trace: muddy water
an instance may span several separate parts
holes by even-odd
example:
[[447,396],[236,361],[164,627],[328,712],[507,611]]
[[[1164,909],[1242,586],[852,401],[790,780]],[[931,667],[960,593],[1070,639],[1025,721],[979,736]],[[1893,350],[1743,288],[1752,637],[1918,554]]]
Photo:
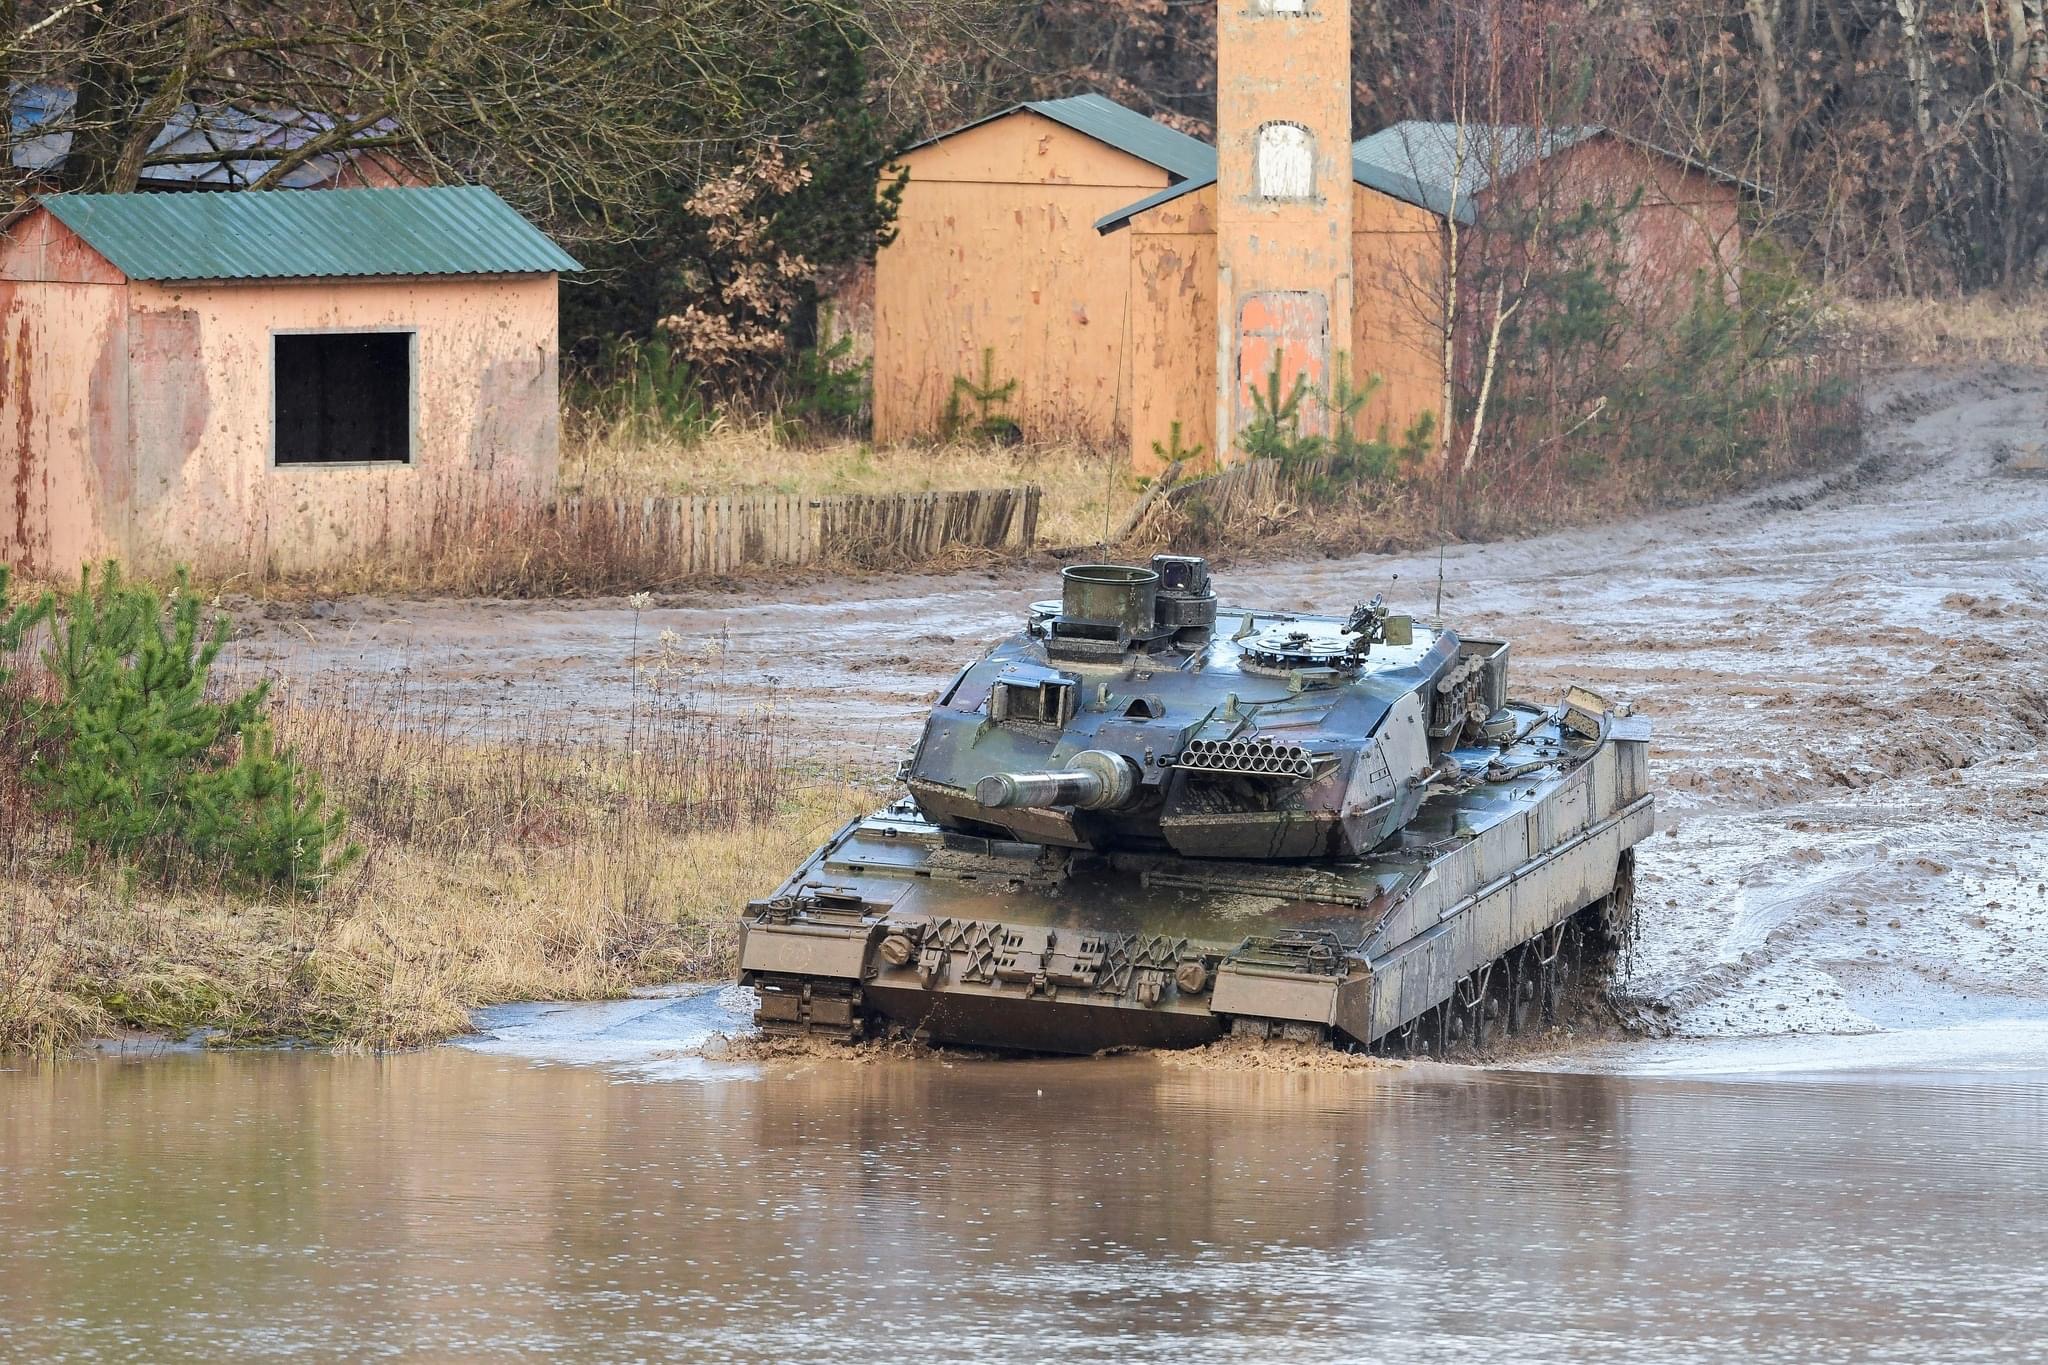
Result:
[[389,1058],[188,1054],[0,1074],[0,1355],[11,1360],[281,1358],[855,1359],[1718,1361],[1752,1355],[1805,1360],[2039,1359],[2048,1346],[2048,1071],[1655,1074],[1527,1074],[1419,1067],[1321,1075],[1214,1071],[1134,1058],[1074,1062],[812,1061],[620,1069],[442,1048]]

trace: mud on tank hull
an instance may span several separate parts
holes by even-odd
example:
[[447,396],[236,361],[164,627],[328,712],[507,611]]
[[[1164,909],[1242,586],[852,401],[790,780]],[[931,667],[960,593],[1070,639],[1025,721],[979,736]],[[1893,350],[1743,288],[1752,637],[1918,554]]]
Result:
[[1529,728],[1510,749],[1470,754],[1470,780],[1429,798],[1393,844],[1359,860],[1286,862],[1197,859],[1165,853],[1066,850],[942,830],[905,801],[845,827],[766,900],[750,905],[742,928],[741,981],[758,991],[763,1031],[846,1038],[897,1031],[938,1042],[1040,1052],[1088,1053],[1125,1046],[1196,1046],[1231,1031],[1366,1047],[1412,1034],[1419,1020],[1482,1029],[1502,1014],[1509,1026],[1548,1001],[1566,936],[1584,931],[1611,946],[1627,935],[1633,904],[1632,846],[1651,833],[1646,722],[1623,717],[1591,748],[1551,717]]

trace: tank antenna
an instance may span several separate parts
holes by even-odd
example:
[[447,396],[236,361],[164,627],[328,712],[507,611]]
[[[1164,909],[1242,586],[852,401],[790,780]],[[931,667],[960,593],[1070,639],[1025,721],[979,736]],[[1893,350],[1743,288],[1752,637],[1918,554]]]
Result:
[[1444,542],[1440,537],[1439,550],[1439,557],[1436,590],[1435,613],[1434,617],[1436,624],[1441,625],[1443,620],[1442,603],[1444,580]]

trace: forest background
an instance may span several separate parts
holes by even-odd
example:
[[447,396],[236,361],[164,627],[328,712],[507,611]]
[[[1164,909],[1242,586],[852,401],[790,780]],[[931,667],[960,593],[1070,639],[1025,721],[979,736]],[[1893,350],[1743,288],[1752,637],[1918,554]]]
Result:
[[[38,119],[37,91],[76,92],[60,123],[73,138],[58,175],[65,188],[126,191],[162,162],[204,154],[152,146],[166,119],[183,107],[317,113],[318,134],[254,154],[259,189],[346,143],[396,158],[428,180],[487,183],[574,248],[591,270],[564,283],[564,347],[570,359],[595,370],[639,340],[664,337],[713,399],[762,401],[797,379],[817,338],[818,304],[886,238],[891,199],[874,188],[892,150],[1022,99],[1096,90],[1191,134],[1213,135],[1216,9],[1208,0],[632,0],[230,0],[8,0],[0,6],[0,62],[15,97],[6,158],[17,196],[39,184],[17,151],[59,125]],[[1354,125],[1360,135],[1403,119],[1449,119],[1473,108],[1473,79],[1550,92],[1548,113],[1608,125],[1770,188],[1763,241],[1811,282],[1851,297],[1924,299],[1992,289],[2011,296],[2048,279],[2048,24],[2042,0],[1354,0]]]

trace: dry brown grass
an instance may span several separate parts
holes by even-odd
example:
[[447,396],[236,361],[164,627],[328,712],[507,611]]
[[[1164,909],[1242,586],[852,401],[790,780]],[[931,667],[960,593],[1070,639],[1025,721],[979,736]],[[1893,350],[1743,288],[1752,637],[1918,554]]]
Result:
[[1045,491],[1037,534],[1041,546],[1098,545],[1139,496],[1140,481],[1131,475],[1126,452],[1100,453],[1069,444],[1007,446],[967,441],[876,447],[864,441],[801,443],[781,439],[771,425],[724,422],[691,444],[636,436],[628,426],[570,422],[561,468],[561,491],[677,496],[748,491],[815,494],[913,492],[1038,485]]
[[2035,290],[2012,300],[1991,292],[1943,299],[1846,300],[1841,305],[1844,316],[1869,347],[1875,359],[1911,366],[1994,362],[2033,366],[2048,365],[2048,291]]
[[760,895],[864,800],[850,789],[822,783],[799,786],[770,818],[739,830],[673,834],[639,830],[628,853],[598,843],[539,849],[508,839],[453,856],[372,837],[367,862],[321,901],[243,900],[200,887],[174,891],[130,888],[105,870],[62,875],[54,863],[28,861],[0,874],[0,1050],[46,1051],[71,1046],[120,1024],[178,1034],[209,1028],[225,1042],[310,1041],[352,1047],[412,1046],[461,1033],[476,1006],[510,1000],[604,998],[650,982],[729,973],[738,910]]
[[243,900],[200,887],[168,892],[130,888],[106,871],[57,876],[54,863],[24,863],[0,879],[0,1049],[61,1049],[120,1024],[179,1033],[205,1027],[234,1043],[297,1039],[359,1047],[412,1046],[461,1032],[474,1006],[517,999],[594,999],[619,994],[638,984],[729,973],[737,914],[862,802],[850,790],[817,783],[797,788],[772,817],[739,830],[677,835],[639,830],[628,853],[597,843],[538,849],[510,839],[454,856],[372,838],[368,862],[320,902]]
[[[203,594],[289,600],[354,595],[552,598],[616,595],[719,577],[766,577],[786,572],[786,565],[750,563],[718,569],[691,566],[666,534],[670,510],[648,502],[702,495],[907,493],[1039,486],[1036,546],[1094,545],[1119,524],[1140,488],[1123,462],[1073,446],[1002,446],[966,443],[881,449],[854,442],[802,445],[780,439],[771,425],[722,425],[691,443],[628,436],[624,427],[593,430],[572,421],[559,486],[562,502],[521,499],[459,476],[425,486],[400,516],[364,528],[360,551],[316,569],[250,568],[241,562],[189,565]],[[961,539],[932,548],[930,523],[913,516],[843,526],[808,569],[815,572],[964,567],[1014,556],[1018,551]]]
[[442,709],[393,685],[348,681],[288,688],[276,709],[280,736],[323,776],[366,855],[318,900],[237,897],[191,873],[167,889],[76,858],[64,835],[13,798],[0,825],[0,1050],[49,1051],[123,1025],[181,1034],[204,1028],[233,1043],[299,1039],[351,1047],[413,1046],[461,1032],[473,1007],[513,999],[599,999],[651,982],[730,973],[740,908],[768,890],[837,825],[876,799],[837,774],[794,768],[778,750],[775,717],[730,706],[713,683],[650,677],[634,720],[609,732],[577,734],[517,714]]

